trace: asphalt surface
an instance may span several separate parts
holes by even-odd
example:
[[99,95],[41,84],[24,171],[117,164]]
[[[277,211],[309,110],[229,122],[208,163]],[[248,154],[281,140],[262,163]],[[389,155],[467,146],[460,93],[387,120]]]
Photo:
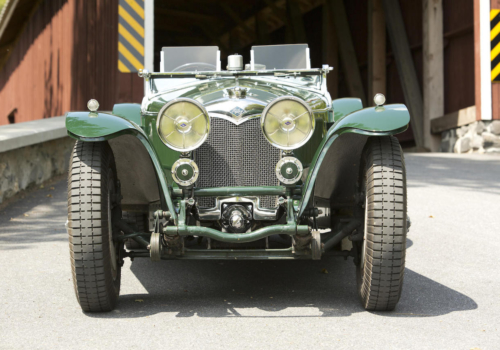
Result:
[[406,154],[409,192],[409,214],[413,223],[408,238],[407,266],[402,297],[394,313],[367,312],[360,305],[356,292],[354,264],[341,258],[313,261],[170,261],[153,263],[146,259],[126,262],[122,273],[122,288],[118,308],[110,313],[86,314],[81,311],[75,297],[71,278],[68,243],[64,225],[66,214],[66,182],[62,181],[34,192],[0,212],[0,349],[125,349],[134,348],[257,349],[500,349],[500,156],[485,155]]

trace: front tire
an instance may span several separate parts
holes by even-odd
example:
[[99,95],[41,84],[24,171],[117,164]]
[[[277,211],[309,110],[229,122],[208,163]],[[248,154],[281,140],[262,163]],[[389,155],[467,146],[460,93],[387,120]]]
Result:
[[364,165],[361,177],[361,188],[365,195],[364,239],[361,245],[361,257],[357,269],[358,291],[363,305],[366,310],[379,311],[388,311],[394,309],[400,298],[402,289],[405,265],[406,237],[407,231],[406,214],[407,208],[406,173],[402,149],[395,137],[377,137],[368,139],[363,155]]
[[119,258],[119,253],[122,248],[121,244],[114,243],[113,234],[119,234],[113,229],[112,217],[120,214],[119,204],[115,202],[116,198],[116,169],[113,154],[107,142],[85,142],[77,141],[73,150],[68,182],[68,229],[72,270],[75,292],[79,303],[83,311],[90,312],[110,311],[114,309],[119,295],[121,275],[121,268]]

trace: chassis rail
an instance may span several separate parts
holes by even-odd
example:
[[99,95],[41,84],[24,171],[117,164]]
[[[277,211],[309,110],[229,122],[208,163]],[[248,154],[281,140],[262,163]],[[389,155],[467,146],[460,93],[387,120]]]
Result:
[[[298,254],[294,253],[291,247],[286,249],[257,249],[253,250],[221,249],[216,250],[216,249],[205,250],[199,249],[185,249],[183,255],[178,255],[162,256],[161,260],[248,260],[311,260],[311,253]],[[353,252],[347,251],[330,251],[323,254],[324,257],[341,257],[346,258],[354,255]],[[132,258],[141,258],[139,257],[149,258],[151,253],[147,252],[133,251],[131,252],[126,252],[124,256]]]
[[208,237],[220,241],[228,243],[243,243],[255,241],[276,234],[286,234],[291,236],[298,235],[307,235],[309,232],[309,227],[306,225],[291,225],[274,225],[265,227],[249,233],[226,233],[210,228],[198,226],[185,226],[181,227],[175,226],[170,226],[166,227],[164,233],[170,235],[191,236],[189,235]]

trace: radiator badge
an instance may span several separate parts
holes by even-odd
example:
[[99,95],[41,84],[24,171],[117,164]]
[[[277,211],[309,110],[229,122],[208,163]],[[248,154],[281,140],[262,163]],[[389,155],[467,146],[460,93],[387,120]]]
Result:
[[237,118],[241,117],[241,115],[242,115],[244,111],[243,109],[239,107],[234,107],[236,108],[233,108],[230,112],[233,116]]

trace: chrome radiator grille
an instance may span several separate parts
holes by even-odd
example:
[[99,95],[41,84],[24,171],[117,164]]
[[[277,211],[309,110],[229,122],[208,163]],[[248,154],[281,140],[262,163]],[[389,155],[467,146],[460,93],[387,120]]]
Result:
[[[196,184],[197,188],[214,187],[243,186],[274,186],[279,185],[275,172],[275,167],[280,157],[280,151],[269,143],[263,135],[260,126],[260,118],[251,119],[239,125],[234,124],[224,119],[211,117],[210,134],[202,146],[195,151],[195,160],[199,168],[199,177]],[[260,201],[260,206],[270,208],[277,206],[277,196],[261,196]],[[215,197],[200,198],[198,202],[201,207],[209,208],[215,206]]]

